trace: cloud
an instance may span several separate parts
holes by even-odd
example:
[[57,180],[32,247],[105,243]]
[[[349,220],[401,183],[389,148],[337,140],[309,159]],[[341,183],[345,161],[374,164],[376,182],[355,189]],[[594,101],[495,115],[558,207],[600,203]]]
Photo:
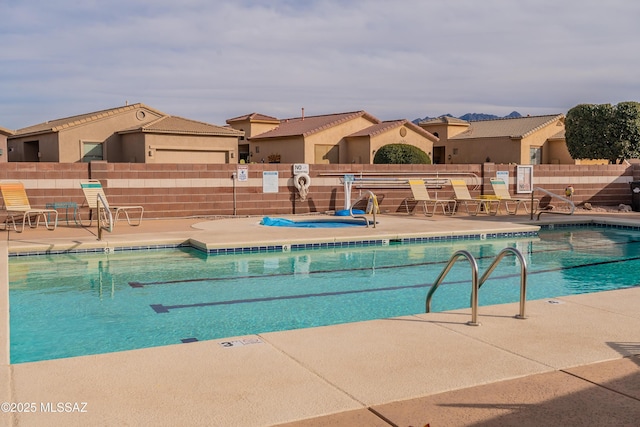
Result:
[[0,30],[3,41],[0,54],[0,126],[13,129],[56,118],[122,105],[127,101],[144,103],[168,113],[217,124],[235,116],[256,111],[280,117],[297,116],[302,106],[309,115],[365,109],[381,119],[413,118],[450,113],[458,116],[468,112],[540,114],[564,112],[578,103],[638,100],[640,89],[636,76],[640,61],[637,55],[640,31],[634,21],[640,11],[640,3],[612,0],[606,5],[596,1],[500,0],[443,2],[366,0],[358,1],[320,0],[227,1],[185,0],[85,2],[72,3],[68,0],[22,2],[11,0],[0,5],[5,24]]

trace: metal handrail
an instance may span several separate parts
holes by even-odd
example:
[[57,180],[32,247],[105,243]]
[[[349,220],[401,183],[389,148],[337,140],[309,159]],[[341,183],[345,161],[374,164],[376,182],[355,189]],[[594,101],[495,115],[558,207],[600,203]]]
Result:
[[[102,194],[97,193],[96,204],[98,231],[98,240],[101,240],[102,236],[102,230],[105,229],[109,232],[112,232],[113,228],[113,219],[111,211],[108,204]],[[108,220],[108,227],[106,228],[102,226],[101,221],[101,209],[100,207],[101,203],[106,213],[105,215]]]
[[[359,219],[363,219],[368,229],[369,225],[369,221],[367,217],[362,215],[357,215],[357,216],[353,214],[353,206],[357,204],[360,201],[364,199],[367,195],[375,200],[376,195],[375,197],[374,193],[369,190],[367,190],[364,194],[359,197],[349,208],[349,213],[352,218]],[[374,205],[372,209],[373,219],[373,228],[376,228],[376,214],[377,206]]]
[[[575,205],[572,200],[566,198],[539,187],[535,187],[531,194],[532,205],[533,207],[534,194],[535,190],[540,191],[552,197],[554,197],[567,202],[571,206],[570,212],[563,212],[547,210],[542,210],[538,213],[536,221],[540,219],[541,214],[545,213],[549,214],[566,215],[572,215],[575,209]],[[534,212],[532,208],[530,218],[532,221]],[[539,210],[539,204],[538,207]]]
[[[431,185],[435,188],[440,188],[444,185],[448,184],[449,180],[455,177],[460,179],[465,178],[473,181],[471,184],[474,190],[479,188],[483,180],[474,172],[409,172],[405,173],[389,172],[358,172],[350,174],[354,176],[354,182],[357,189],[376,188],[393,188],[402,189],[406,188],[410,179],[418,178],[423,179],[428,187]],[[319,176],[344,176],[345,172],[327,172],[325,173],[320,173]]]
[[454,265],[458,258],[463,257],[468,260],[472,268],[472,281],[471,300],[470,302],[472,319],[466,324],[474,326],[478,326],[481,324],[477,321],[478,305],[478,296],[480,287],[488,278],[495,269],[498,263],[508,254],[513,254],[520,260],[521,268],[520,303],[520,312],[515,317],[519,319],[526,319],[525,312],[526,291],[527,281],[526,279],[527,269],[526,261],[520,251],[514,248],[508,247],[500,252],[479,280],[478,279],[478,266],[475,258],[467,250],[459,250],[452,255],[449,261],[436,280],[429,291],[426,298],[426,311],[428,314],[431,310],[431,302],[433,295],[441,283]]
[[527,264],[525,259],[522,254],[517,248],[507,247],[500,252],[485,272],[481,277],[478,284],[478,290],[484,284],[492,272],[494,271],[498,264],[506,255],[511,254],[515,256],[520,262],[521,269],[520,276],[520,300],[519,313],[515,317],[519,319],[526,319],[525,310],[526,297],[527,279]]
[[471,300],[472,320],[466,324],[473,326],[477,326],[481,325],[477,322],[478,300],[478,266],[475,258],[467,250],[459,250],[453,254],[448,263],[432,286],[427,295],[426,302],[426,312],[429,313],[431,309],[431,302],[433,295],[445,277],[459,258],[463,257],[468,260],[472,268],[472,281]]

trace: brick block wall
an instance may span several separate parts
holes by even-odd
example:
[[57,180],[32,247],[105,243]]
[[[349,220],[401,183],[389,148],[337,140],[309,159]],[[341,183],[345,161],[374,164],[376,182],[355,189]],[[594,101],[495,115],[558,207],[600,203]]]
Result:
[[[102,183],[111,205],[144,205],[146,218],[206,216],[219,215],[227,216],[300,214],[344,209],[344,186],[341,179],[347,173],[366,180],[353,184],[351,202],[369,190],[375,193],[382,212],[405,212],[404,200],[411,195],[407,185],[397,183],[410,177],[428,179],[431,197],[448,198],[454,195],[446,180],[453,177],[465,179],[472,195],[492,194],[489,179],[499,171],[509,171],[511,194],[516,194],[516,165],[479,164],[463,165],[360,165],[356,164],[310,165],[311,186],[306,200],[301,202],[294,184],[291,164],[248,164],[248,181],[241,182],[232,178],[239,165],[217,164],[204,165],[112,163],[101,162],[65,164],[51,163],[0,163],[0,179],[20,180],[25,183],[32,207],[44,207],[47,202],[74,201],[81,207],[85,201],[79,182],[89,179],[99,179]],[[533,168],[534,186],[562,195],[569,184],[576,189],[573,198],[576,203],[590,202],[595,205],[631,204],[630,181],[640,180],[640,165],[538,165]],[[272,193],[263,191],[263,172],[278,172],[278,192]],[[80,210],[86,214],[86,207]]]

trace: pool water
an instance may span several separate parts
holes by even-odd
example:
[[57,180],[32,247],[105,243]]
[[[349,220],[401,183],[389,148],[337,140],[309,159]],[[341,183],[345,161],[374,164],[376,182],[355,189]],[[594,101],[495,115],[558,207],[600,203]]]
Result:
[[[640,232],[612,229],[564,228],[540,232],[539,237],[506,239],[475,240],[277,253],[211,256],[191,249],[20,257],[9,259],[10,293],[10,341],[11,363],[17,363],[101,353],[252,334],[423,313],[428,290],[455,251],[465,249],[476,257],[481,275],[500,251],[509,245],[522,251],[529,267],[527,299],[531,300],[635,286],[640,282]],[[505,257],[479,292],[480,306],[519,301],[520,266],[515,257]],[[435,294],[432,303],[432,312],[469,307],[471,271],[467,261],[457,262]]]

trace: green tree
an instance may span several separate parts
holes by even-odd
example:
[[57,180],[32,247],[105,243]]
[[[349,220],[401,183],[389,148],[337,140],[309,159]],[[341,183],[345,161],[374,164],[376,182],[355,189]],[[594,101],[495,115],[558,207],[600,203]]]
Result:
[[568,111],[565,122],[565,135],[568,151],[574,159],[608,159],[612,164],[626,159],[640,156],[640,103],[634,102],[622,102],[614,106],[610,104],[579,104]]
[[375,164],[431,164],[431,159],[425,152],[414,146],[407,144],[389,144],[380,148],[375,154],[373,162]]
[[636,158],[640,157],[640,103],[636,102],[621,102],[616,105],[614,112],[614,116],[612,134],[612,139],[616,141],[617,148],[621,154],[618,158],[623,159]]

